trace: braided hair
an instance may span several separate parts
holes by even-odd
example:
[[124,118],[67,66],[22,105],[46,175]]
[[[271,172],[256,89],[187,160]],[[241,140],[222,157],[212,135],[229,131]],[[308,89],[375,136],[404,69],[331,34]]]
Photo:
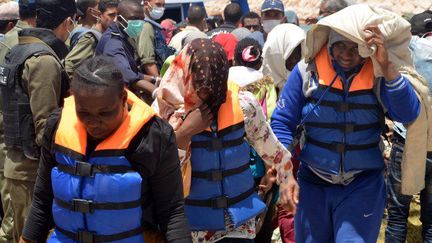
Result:
[[99,89],[108,88],[115,90],[118,95],[121,96],[125,86],[123,81],[123,77],[122,73],[118,67],[114,63],[113,59],[109,57],[103,56],[96,56],[85,61],[75,70],[73,81],[71,86],[73,92],[80,90],[85,90],[90,91],[95,89]]

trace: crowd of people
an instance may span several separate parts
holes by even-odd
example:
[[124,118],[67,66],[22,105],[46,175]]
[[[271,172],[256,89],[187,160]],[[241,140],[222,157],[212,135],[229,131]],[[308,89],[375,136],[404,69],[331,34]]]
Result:
[[406,242],[407,220],[413,195],[420,193],[423,242],[432,242],[432,154],[432,22],[432,11],[428,10],[406,19],[388,10],[363,4],[349,6],[345,0],[322,0],[318,15],[307,18],[302,26],[294,10],[287,10],[281,0],[264,0],[260,12],[244,12],[238,3],[230,3],[224,9],[222,19],[208,18],[204,6],[190,4],[185,22],[177,23],[171,19],[163,19],[166,0],[0,0],[0,84],[1,96],[0,177],[1,213],[0,242],[227,242],[271,242],[274,229],[279,228],[282,242],[361,242],[372,243],[377,241],[385,208],[387,212],[386,242]]

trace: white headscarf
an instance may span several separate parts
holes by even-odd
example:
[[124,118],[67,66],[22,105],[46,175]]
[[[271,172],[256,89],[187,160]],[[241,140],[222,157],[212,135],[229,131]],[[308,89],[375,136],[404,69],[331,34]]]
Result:
[[279,89],[282,90],[290,72],[285,68],[285,62],[289,57],[298,45],[304,43],[306,36],[304,30],[297,26],[293,24],[280,24],[273,29],[268,35],[267,40],[264,45],[263,52],[263,63],[262,70],[264,75],[269,75],[273,78],[274,82]]

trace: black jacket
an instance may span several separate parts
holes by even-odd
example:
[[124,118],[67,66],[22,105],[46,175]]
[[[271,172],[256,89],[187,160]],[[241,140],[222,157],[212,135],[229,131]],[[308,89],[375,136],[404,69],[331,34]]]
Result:
[[[154,204],[143,211],[143,225],[149,229],[159,228],[161,232],[165,234],[167,242],[191,242],[191,237],[184,211],[184,207],[182,180],[175,136],[171,126],[157,116],[148,121],[133,139],[127,150],[126,156],[134,168],[143,177],[142,195],[145,201],[149,200]],[[23,237],[30,240],[39,240],[43,241],[47,239],[48,231],[55,226],[52,215],[53,190],[51,184],[51,170],[57,163],[51,151],[57,125],[60,119],[60,111],[55,111],[48,120],[43,141],[40,161],[32,205],[23,233]],[[88,144],[94,149],[97,144]]]

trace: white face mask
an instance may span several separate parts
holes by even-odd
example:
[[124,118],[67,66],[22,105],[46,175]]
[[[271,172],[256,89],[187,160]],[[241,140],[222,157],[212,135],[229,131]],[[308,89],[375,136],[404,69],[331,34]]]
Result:
[[263,23],[263,29],[267,34],[275,27],[281,23],[281,21],[279,20],[264,20]]
[[150,16],[150,18],[154,19],[152,20],[157,20],[161,18],[164,14],[165,9],[166,8],[162,7],[151,6],[150,2],[149,4],[152,9],[149,14]]

